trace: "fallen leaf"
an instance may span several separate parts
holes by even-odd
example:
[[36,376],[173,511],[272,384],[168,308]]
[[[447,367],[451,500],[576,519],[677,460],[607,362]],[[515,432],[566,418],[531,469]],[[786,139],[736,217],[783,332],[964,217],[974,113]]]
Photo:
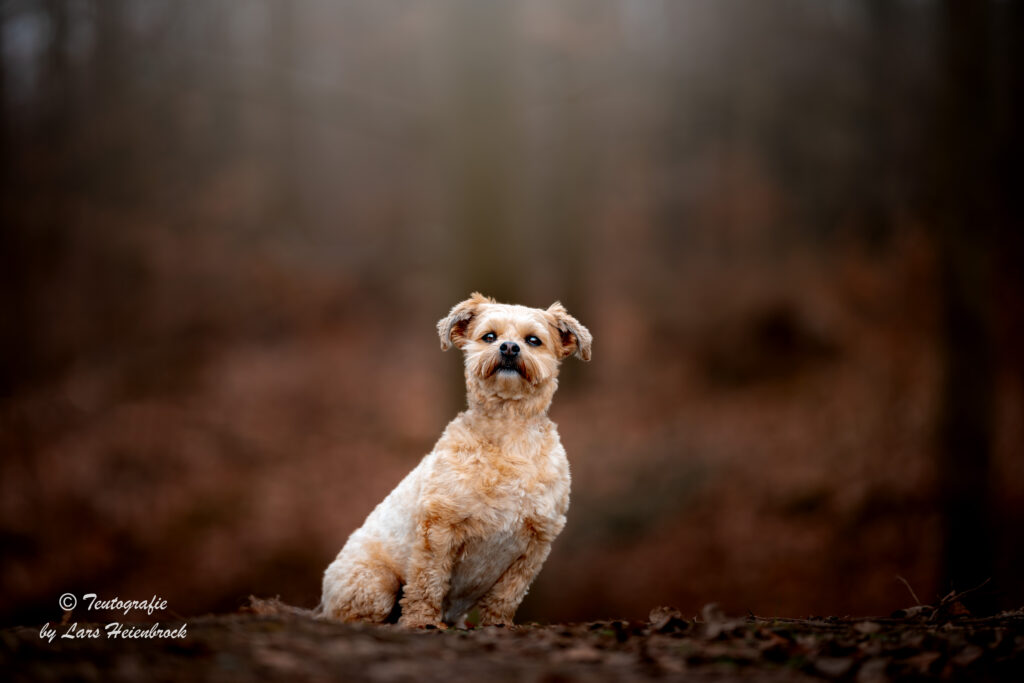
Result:
[[968,666],[984,655],[985,651],[980,647],[976,645],[968,645],[951,659],[951,663],[958,667],[964,668]]
[[561,652],[555,659],[566,662],[581,663],[595,663],[601,661],[603,655],[597,649],[587,645],[578,645]]
[[857,672],[856,679],[858,683],[877,683],[890,680],[885,673],[889,663],[889,659],[879,658],[874,658],[863,663]]
[[945,606],[945,613],[950,616],[970,616],[971,614],[961,601],[957,600]]
[[879,623],[871,621],[863,621],[857,623],[853,626],[854,630],[861,634],[868,635],[878,633],[882,628]]
[[928,605],[918,605],[893,612],[891,616],[895,618],[905,618],[930,617],[935,611],[935,607]]
[[929,673],[936,661],[942,657],[942,654],[938,652],[923,652],[903,660],[903,664],[910,667],[915,671],[922,674]]
[[851,669],[854,663],[853,659],[849,658],[819,657],[813,661],[813,666],[816,671],[826,676],[833,677],[841,677],[848,673]]
[[679,610],[671,607],[661,606],[653,609],[650,613],[649,620],[652,630],[657,633],[673,633],[686,631],[690,626],[689,622],[685,619]]

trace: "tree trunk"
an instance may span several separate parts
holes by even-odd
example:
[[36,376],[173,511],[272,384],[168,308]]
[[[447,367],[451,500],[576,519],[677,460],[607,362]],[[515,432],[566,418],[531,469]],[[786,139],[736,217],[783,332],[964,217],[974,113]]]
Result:
[[[944,530],[944,589],[967,590],[994,576],[994,543],[990,505],[994,382],[992,276],[995,223],[993,187],[992,90],[990,49],[991,27],[988,2],[969,0],[946,0],[943,9],[940,55],[946,77],[940,97],[940,119],[936,138],[938,243],[941,281],[940,287],[945,378],[938,425],[939,481]],[[992,607],[984,592],[972,595],[972,608],[983,611]]]

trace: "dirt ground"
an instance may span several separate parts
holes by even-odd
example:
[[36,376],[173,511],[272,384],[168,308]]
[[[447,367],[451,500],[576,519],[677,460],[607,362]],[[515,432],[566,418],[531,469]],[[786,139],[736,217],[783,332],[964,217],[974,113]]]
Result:
[[[819,679],[867,681],[936,680],[1024,681],[1024,609],[983,619],[963,615],[956,604],[914,607],[885,618],[859,619],[830,617],[801,620],[726,616],[712,604],[690,618],[671,608],[658,606],[644,623],[616,620],[585,623],[413,631],[393,626],[328,623],[256,599],[253,606],[235,614],[201,617],[160,624],[159,629],[184,629],[184,638],[111,638],[107,624],[74,624],[69,615],[64,624],[50,624],[56,635],[49,641],[37,627],[19,627],[0,631],[0,665],[8,681],[80,680],[84,681],[287,680],[450,681],[485,676],[490,681],[568,681],[713,680],[795,681]],[[64,638],[64,633],[86,634],[91,627],[103,631],[92,638]]]

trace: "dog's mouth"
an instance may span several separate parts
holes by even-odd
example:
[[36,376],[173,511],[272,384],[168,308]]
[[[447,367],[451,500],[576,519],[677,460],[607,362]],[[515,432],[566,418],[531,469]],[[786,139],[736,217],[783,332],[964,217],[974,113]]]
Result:
[[501,373],[514,373],[525,379],[527,378],[523,366],[518,360],[513,357],[503,356],[492,368],[488,376],[492,376]]

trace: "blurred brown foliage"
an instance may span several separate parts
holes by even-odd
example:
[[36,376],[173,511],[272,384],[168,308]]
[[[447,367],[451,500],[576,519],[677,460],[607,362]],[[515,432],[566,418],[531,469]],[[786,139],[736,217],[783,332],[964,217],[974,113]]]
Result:
[[785,615],[886,613],[907,602],[904,575],[923,599],[991,577],[987,606],[1021,604],[1024,563],[1024,393],[1021,210],[1021,4],[1017,2],[822,1],[387,2],[104,0],[14,0],[0,4],[2,170],[0,255],[0,607],[3,622],[51,620],[63,591],[143,599],[159,593],[179,615],[235,608],[252,592],[311,606],[318,598],[320,573],[365,515],[422,456],[462,404],[460,359],[439,351],[433,323],[471,290],[539,307],[560,298],[596,335],[592,364],[567,363],[552,411],[573,465],[574,493],[569,523],[519,616],[543,621],[641,615],[657,603],[693,610],[714,599],[731,612]]

